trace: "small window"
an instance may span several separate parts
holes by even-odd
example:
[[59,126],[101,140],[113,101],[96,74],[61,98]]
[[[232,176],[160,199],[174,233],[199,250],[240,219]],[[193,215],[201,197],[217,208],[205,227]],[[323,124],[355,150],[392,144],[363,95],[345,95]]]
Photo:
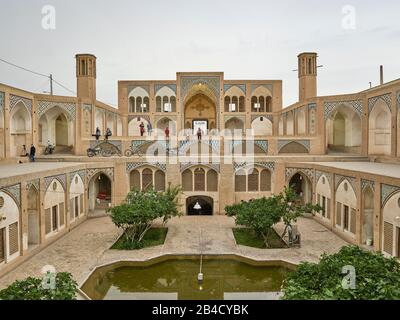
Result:
[[4,205],[4,198],[2,197],[0,197],[0,207],[1,209]]
[[75,177],[75,184],[78,184],[78,177]]
[[344,230],[349,231],[349,207],[346,205],[344,205],[343,210],[344,208],[344,212],[343,216],[344,214],[343,221],[344,219],[343,226]]
[[55,191],[57,190],[57,184],[55,181],[52,186],[54,192]]
[[348,191],[348,183],[345,183],[344,186],[344,190],[347,191]]
[[325,186],[326,180],[324,176],[322,179],[322,184],[324,184]]

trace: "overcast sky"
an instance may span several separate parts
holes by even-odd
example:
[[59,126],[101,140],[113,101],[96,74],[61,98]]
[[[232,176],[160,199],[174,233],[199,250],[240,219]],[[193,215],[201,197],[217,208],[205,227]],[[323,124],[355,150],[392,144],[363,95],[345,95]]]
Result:
[[[400,78],[400,0],[355,0],[351,1],[291,0],[225,0],[140,0],[83,0],[77,1],[57,0],[1,0],[0,23],[0,58],[4,59],[45,74],[53,73],[55,79],[76,91],[74,54],[81,52],[94,53],[98,59],[98,74],[97,85],[98,99],[116,105],[117,99],[117,81],[131,79],[148,80],[152,79],[173,80],[179,71],[224,71],[226,79],[283,79],[284,107],[298,100],[297,74],[291,70],[297,69],[297,54],[303,51],[315,51],[319,53],[319,63],[325,67],[319,69],[319,95],[357,92],[368,88],[370,80],[375,86],[379,81],[379,64],[385,64],[385,81]],[[0,62],[0,82],[35,92],[48,90],[46,79],[35,76],[6,65]],[[45,30],[42,26],[42,9],[44,5],[52,5],[56,10],[56,30]],[[64,89],[55,86],[55,94],[69,95]],[[343,12],[343,8],[350,5],[355,9],[355,22],[350,9]]]

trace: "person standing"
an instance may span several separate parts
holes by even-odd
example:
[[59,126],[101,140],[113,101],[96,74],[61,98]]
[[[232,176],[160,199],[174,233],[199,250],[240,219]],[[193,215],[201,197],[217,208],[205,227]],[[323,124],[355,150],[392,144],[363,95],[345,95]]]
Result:
[[111,138],[112,134],[112,133],[110,128],[107,128],[106,131],[106,135],[105,136],[106,140],[108,140],[110,136]]
[[143,122],[142,121],[139,127],[140,129],[140,134],[143,138],[145,131],[145,127]]
[[169,140],[170,134],[170,132],[169,127],[166,127],[165,132],[165,136],[167,140]]
[[36,150],[35,146],[32,143],[30,150],[30,154],[29,154],[31,162],[35,162],[35,158]]
[[150,122],[147,124],[148,137],[149,136],[153,135],[152,134],[152,126]]
[[96,135],[95,133],[96,141],[98,141],[99,140],[101,135],[101,132],[98,126],[96,129]]
[[202,132],[201,128],[198,128],[197,135],[199,141],[203,140],[202,139]]

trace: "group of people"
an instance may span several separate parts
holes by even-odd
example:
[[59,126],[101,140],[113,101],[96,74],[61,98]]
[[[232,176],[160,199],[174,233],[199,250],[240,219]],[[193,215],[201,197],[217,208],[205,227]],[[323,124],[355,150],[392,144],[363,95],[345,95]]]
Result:
[[[139,126],[140,134],[143,137],[146,132],[145,127],[145,125],[142,121]],[[198,140],[201,141],[202,139],[203,134],[203,130],[200,129],[202,128],[198,128],[197,135]],[[170,130],[168,126],[167,126],[164,131],[165,136],[167,140],[170,138]],[[151,136],[152,132],[152,127],[150,123],[148,123],[147,126],[147,131],[149,136]]]
[[[112,132],[110,128],[107,128],[105,134],[105,140],[107,140],[112,136]],[[96,137],[96,141],[98,141],[100,139],[101,135],[101,131],[99,127],[97,127],[96,130],[96,132],[94,136]]]
[[[139,124],[140,135],[143,137],[145,133],[146,132],[144,123],[142,121],[140,125]],[[151,123],[147,123],[147,131],[149,136],[153,135],[152,134],[152,127]]]
[[[146,132],[146,127],[144,123],[145,122],[141,122],[139,126],[139,130],[142,138]],[[105,140],[108,140],[112,135],[112,131],[108,127],[106,130],[105,136]],[[200,129],[202,128],[198,128],[197,133],[197,137],[200,142],[202,139],[203,134],[203,130]],[[152,131],[153,129],[151,123],[147,123],[147,132],[150,137],[152,135]],[[100,139],[101,135],[101,131],[99,127],[97,127],[96,130],[95,136],[97,141]],[[167,126],[164,131],[164,132],[166,139],[170,139],[170,130],[168,126]]]
[[29,158],[31,162],[35,162],[36,150],[36,148],[33,143],[30,148],[29,154],[27,151],[26,146],[27,145],[23,145],[22,150],[21,156],[24,157],[29,157]]

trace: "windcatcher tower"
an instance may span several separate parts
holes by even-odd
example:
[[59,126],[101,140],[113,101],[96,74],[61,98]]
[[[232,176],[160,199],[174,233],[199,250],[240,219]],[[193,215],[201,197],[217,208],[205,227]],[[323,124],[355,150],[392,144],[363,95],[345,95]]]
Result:
[[87,100],[94,101],[96,100],[96,56],[89,54],[76,54],[76,65],[77,87],[77,96],[83,100]]
[[309,98],[317,97],[317,53],[301,53],[298,57],[298,65],[299,87],[299,102],[303,101]]

